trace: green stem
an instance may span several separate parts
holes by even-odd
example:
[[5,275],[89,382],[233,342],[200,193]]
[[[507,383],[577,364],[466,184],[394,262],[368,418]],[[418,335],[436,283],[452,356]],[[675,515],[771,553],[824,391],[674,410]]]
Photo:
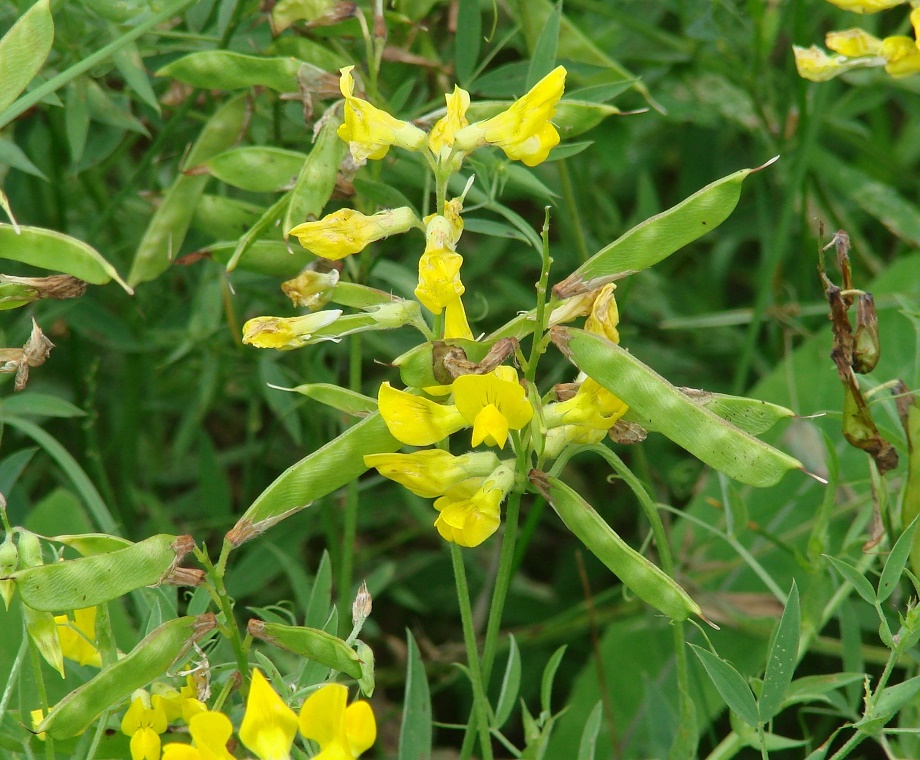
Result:
[[180,13],[195,0],[178,0],[106,46],[75,64],[15,101],[0,114],[0,128],[6,125],[33,106],[68,83],[106,60],[113,54],[129,43],[139,38],[162,22]]
[[536,305],[535,326],[532,339],[531,351],[525,375],[526,379],[531,383],[535,382],[536,370],[539,359],[547,345],[543,338],[546,329],[547,311],[547,297],[549,273],[552,263],[549,250],[549,207],[546,207],[545,212],[544,224],[541,233],[542,244],[541,253],[541,275],[536,287]]
[[[351,589],[353,580],[355,543],[357,531],[357,517],[359,506],[359,495],[358,480],[353,480],[346,487],[344,518],[342,536],[342,551],[338,584],[338,602],[340,618],[340,629],[344,632],[348,630],[350,618],[348,612],[351,606]],[[362,335],[354,335],[350,337],[349,376],[349,389],[360,393],[362,382]]]
[[493,756],[489,726],[489,714],[490,710],[486,697],[473,625],[471,603],[461,548],[451,541],[450,548],[466,649],[468,658],[468,669],[473,690],[474,710],[484,760],[492,760]]
[[29,638],[26,634],[21,641],[20,647],[12,664],[2,696],[0,696],[0,715],[6,715],[6,711],[14,689],[18,681],[19,674],[29,646]]
[[195,556],[204,567],[210,582],[207,586],[211,597],[223,613],[225,620],[225,629],[235,654],[238,670],[242,679],[242,691],[247,692],[248,659],[245,646],[233,612],[233,604],[226,590],[224,582],[224,573],[228,554],[232,547],[225,539],[216,568],[211,562],[205,551],[196,549]]
[[95,626],[98,645],[103,668],[113,664],[117,661],[117,651],[107,603],[97,605],[96,612]]
[[[38,648],[25,627],[23,625],[23,635],[28,641],[31,662],[35,679],[35,683],[38,694],[43,716],[47,718],[50,708],[42,672],[41,659]],[[49,760],[54,760],[55,756],[54,745],[52,737],[46,734],[46,755]]]

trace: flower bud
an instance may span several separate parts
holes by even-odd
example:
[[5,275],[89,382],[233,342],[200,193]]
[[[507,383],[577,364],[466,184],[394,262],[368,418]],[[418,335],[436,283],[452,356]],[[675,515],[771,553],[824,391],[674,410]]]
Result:
[[297,317],[284,318],[267,316],[250,319],[244,324],[242,342],[260,348],[272,348],[280,350],[292,350],[306,345],[316,331],[335,322],[342,314],[342,310],[328,310]]

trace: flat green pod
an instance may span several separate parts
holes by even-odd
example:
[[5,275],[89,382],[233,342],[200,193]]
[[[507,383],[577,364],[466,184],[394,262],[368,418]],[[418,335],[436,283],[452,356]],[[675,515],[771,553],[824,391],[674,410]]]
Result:
[[354,391],[330,383],[312,383],[308,384],[302,384],[292,388],[284,388],[277,386],[269,386],[277,389],[299,393],[320,403],[353,416],[364,417],[377,410],[378,406],[377,400]]
[[[281,240],[255,240],[248,246],[243,254],[234,264],[233,268],[277,278],[294,278],[306,266],[318,258],[295,243],[286,243]],[[229,265],[238,247],[237,242],[219,242],[206,247],[201,252],[209,255],[217,262]]]
[[155,76],[172,78],[195,87],[214,90],[229,90],[263,86],[278,92],[295,92],[299,91],[298,74],[302,67],[317,68],[292,57],[274,57],[252,56],[225,50],[209,50],[189,54],[168,64],[157,71]]
[[250,619],[247,631],[254,637],[303,657],[311,659],[325,666],[343,673],[355,679],[360,679],[363,673],[361,660],[353,649],[341,639],[325,631],[314,628],[271,623],[256,619]]
[[692,614],[701,615],[701,608],[678,583],[652,562],[627,544],[577,492],[557,478],[533,469],[529,476],[532,484],[546,499],[572,533],[634,593],[646,602],[675,621],[685,620]]
[[219,180],[234,187],[252,192],[279,192],[293,185],[308,155],[302,152],[267,146],[245,146],[224,151],[203,164],[210,174]]
[[133,542],[124,538],[102,533],[88,533],[84,534],[66,534],[48,537],[48,540],[60,543],[74,549],[84,556],[108,553],[131,546]]
[[552,342],[580,369],[630,406],[642,418],[650,420],[656,429],[708,465],[743,483],[763,487],[776,484],[789,469],[803,469],[802,464],[795,458],[763,442],[731,424],[704,406],[700,405],[621,347],[600,336],[582,330],[557,326],[551,329]]
[[110,601],[141,587],[160,584],[193,546],[192,536],[179,536],[159,534],[137,543],[117,550],[62,562],[25,568],[12,575],[24,603],[37,610],[57,612],[94,606]]
[[95,677],[66,696],[56,705],[36,728],[37,733],[46,732],[54,739],[66,739],[82,733],[106,710],[116,705],[135,691],[161,676],[199,640],[217,626],[216,618],[211,612],[196,616],[188,616],[170,620],[158,627],[137,644],[135,648],[120,660],[102,669]]

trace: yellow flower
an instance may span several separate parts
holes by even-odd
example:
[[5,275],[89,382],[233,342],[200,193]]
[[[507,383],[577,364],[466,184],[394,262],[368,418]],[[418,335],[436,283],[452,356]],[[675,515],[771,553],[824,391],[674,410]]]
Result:
[[563,425],[575,425],[594,430],[608,431],[628,410],[628,406],[620,399],[594,380],[589,377],[584,379],[573,397],[565,401],[547,405],[544,409],[544,424],[550,429]]
[[445,307],[458,299],[466,291],[458,275],[463,259],[461,255],[445,248],[444,249],[426,250],[419,260],[419,283],[415,290],[416,297],[432,314],[440,314]]
[[165,712],[158,702],[150,705],[149,698],[145,692],[134,698],[121,723],[121,729],[123,733],[131,737],[130,744],[130,749],[132,760],[160,760],[161,744],[160,734],[165,732],[168,724]]
[[446,540],[468,548],[476,547],[495,533],[500,524],[500,504],[514,484],[514,469],[506,464],[502,464],[476,487],[474,480],[465,482],[437,500],[434,505],[440,514],[435,522],[435,526],[441,536]]
[[465,427],[467,423],[456,407],[449,405],[441,405],[422,397],[392,388],[388,382],[383,382],[380,387],[378,397],[379,411],[391,434],[402,443],[415,446],[426,446],[437,442]]
[[492,452],[470,453],[460,456],[455,456],[446,451],[435,449],[404,454],[398,453],[386,453],[367,455],[363,459],[366,466],[376,468],[381,475],[402,485],[416,495],[431,499],[440,496],[467,479],[476,476],[485,476],[492,472],[500,462]]
[[834,5],[848,11],[861,14],[870,14],[895,7],[895,6],[904,4],[908,0],[828,0]]
[[879,55],[882,47],[882,40],[861,29],[855,28],[846,30],[827,33],[825,43],[829,49],[850,58],[874,55]]
[[468,424],[473,426],[472,445],[476,446],[483,442],[490,446],[504,447],[510,429],[519,430],[528,424],[533,416],[533,409],[527,398],[523,387],[518,382],[514,368],[502,366],[490,373],[479,375],[462,375],[453,382],[454,401],[459,412]]
[[367,701],[358,701],[346,706],[348,693],[347,688],[340,684],[327,684],[311,695],[303,704],[299,718],[301,735],[318,743],[321,750],[314,760],[353,760],[372,746],[376,739],[376,724],[372,709]]
[[63,656],[75,661],[81,665],[91,665],[95,667],[101,667],[101,657],[95,645],[95,627],[96,607],[74,610],[72,622],[66,615],[55,616],[54,620],[57,625]]
[[338,128],[338,136],[348,144],[353,158],[358,161],[383,159],[390,147],[394,145],[413,151],[418,151],[426,144],[427,136],[423,131],[405,121],[401,121],[361,99],[354,96],[354,79],[352,75],[353,66],[341,68],[340,89],[345,99],[344,123]]
[[405,232],[414,227],[420,226],[420,222],[409,207],[400,207],[395,209],[381,211],[369,216],[349,208],[340,209],[316,221],[305,222],[292,228],[289,234],[297,237],[301,245],[315,255],[327,259],[338,260],[361,251],[372,242],[385,238],[391,235]]
[[191,701],[197,702],[197,690],[191,676],[187,676],[185,685],[178,690],[168,684],[161,682],[155,682],[150,686],[151,696],[151,701],[158,701],[166,715],[167,721],[171,723],[182,718],[186,702]]
[[590,313],[585,324],[586,331],[601,335],[615,343],[619,343],[620,339],[617,327],[619,320],[618,309],[613,291],[617,288],[614,283],[610,283],[601,288],[593,302]]
[[454,137],[455,148],[466,153],[485,144],[495,145],[501,148],[510,159],[523,161],[527,166],[534,166],[544,161],[552,148],[559,143],[560,138],[551,121],[564,90],[566,69],[560,65],[540,81],[526,94],[515,102],[505,111],[490,119],[472,124],[457,131]]
[[342,310],[327,310],[296,317],[276,317],[266,316],[250,319],[244,324],[242,342],[260,348],[272,348],[280,350],[290,350],[302,347],[310,341],[316,331],[333,323],[342,314]]
[[233,756],[226,750],[226,745],[232,734],[233,727],[228,717],[220,712],[203,711],[193,716],[189,722],[189,731],[194,745],[175,743],[166,744],[163,748],[162,760],[233,760]]
[[297,716],[273,689],[259,670],[254,668],[245,712],[239,731],[239,737],[243,744],[261,760],[288,760],[292,743],[297,730]]
[[797,46],[792,46],[798,73],[801,77],[810,81],[819,82],[827,81],[856,68],[881,65],[882,59],[866,58],[860,58],[850,59],[842,55],[831,56],[825,51],[814,45],[807,49]]
[[[457,131],[469,125],[465,114],[470,104],[470,98],[469,93],[455,85],[453,93],[445,95],[447,108],[446,115],[434,124],[428,136],[428,147],[439,161],[445,161],[449,157],[454,144],[454,137]],[[462,153],[456,160],[457,166],[453,167],[456,171],[462,159]]]
[[281,284],[281,289],[291,300],[294,306],[307,308],[311,311],[316,311],[323,308],[329,301],[339,280],[339,274],[337,270],[333,269],[328,272],[320,272],[308,267],[295,278],[286,281]]

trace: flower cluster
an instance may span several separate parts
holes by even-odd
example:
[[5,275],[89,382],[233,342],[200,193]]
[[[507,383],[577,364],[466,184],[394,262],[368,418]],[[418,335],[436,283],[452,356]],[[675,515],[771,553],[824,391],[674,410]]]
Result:
[[[825,42],[827,48],[838,55],[831,55],[817,46],[807,48],[793,47],[798,74],[806,79],[818,82],[826,81],[854,69],[883,67],[888,74],[896,78],[905,77],[920,72],[920,7],[914,7],[909,16],[915,36],[897,35],[879,38],[859,28],[831,32],[826,35]],[[829,0],[841,8],[858,13],[873,13],[904,4],[905,0]]]
[[[316,760],[353,760],[372,746],[376,738],[376,722],[369,704],[361,700],[347,706],[348,689],[340,684],[328,684],[315,691],[302,705],[299,716],[288,707],[259,670],[254,670],[248,699],[238,734],[243,745],[260,760],[288,760],[296,732],[317,743],[321,749]],[[151,692],[137,691],[121,722],[122,731],[130,737],[131,760],[232,760],[233,756],[227,748],[233,733],[233,724],[227,715],[217,710],[211,710],[197,698],[196,689],[190,676],[187,683],[178,691],[164,684],[154,684]],[[171,742],[161,746],[161,734],[180,721],[186,723],[191,744]]]

